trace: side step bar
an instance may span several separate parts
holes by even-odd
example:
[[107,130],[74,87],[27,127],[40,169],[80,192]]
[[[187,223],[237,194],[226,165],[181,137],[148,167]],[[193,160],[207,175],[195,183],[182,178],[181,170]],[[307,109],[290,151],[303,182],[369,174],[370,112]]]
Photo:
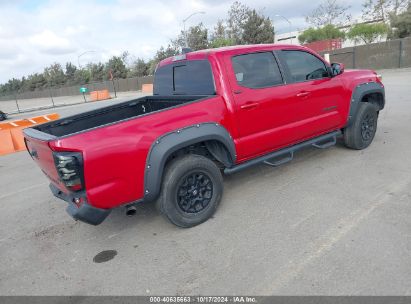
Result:
[[224,174],[232,174],[257,164],[264,163],[268,165],[276,167],[292,160],[295,152],[305,147],[312,146],[316,148],[323,149],[328,148],[336,144],[337,136],[341,135],[341,131],[336,131],[329,133],[295,145],[290,147],[288,147],[248,161],[224,170]]
[[[276,167],[286,163],[292,160],[294,156],[294,151],[290,151],[288,156],[286,156],[280,159],[277,158],[279,157],[274,157],[271,159],[264,161],[264,163],[270,166]],[[288,153],[283,153],[286,154]]]

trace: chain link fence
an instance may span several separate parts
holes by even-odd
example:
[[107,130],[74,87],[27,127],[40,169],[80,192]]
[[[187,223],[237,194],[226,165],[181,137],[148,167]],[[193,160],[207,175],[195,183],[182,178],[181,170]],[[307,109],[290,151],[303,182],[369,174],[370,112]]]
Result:
[[[36,110],[88,102],[91,101],[89,93],[93,91],[105,90],[109,90],[111,97],[123,97],[132,96],[133,92],[137,92],[141,90],[143,84],[153,83],[153,76],[149,76],[145,77],[137,77],[122,79],[115,79],[112,81],[95,82],[82,85],[45,88],[40,90],[21,92],[17,91],[10,95],[4,96],[0,96],[0,111],[11,114]],[[88,93],[84,94],[80,93],[81,86],[87,88]]]
[[[143,84],[153,83],[153,76],[116,79],[113,81],[108,81],[96,82],[82,85],[68,86],[57,88],[53,87],[40,90],[24,92],[19,92],[6,96],[0,96],[0,110],[10,114],[46,108],[82,103],[90,101],[89,93],[84,95],[80,91],[80,87],[86,87],[89,92],[107,89],[112,97],[123,97],[132,96],[134,92],[140,91]],[[405,39],[389,40],[384,42],[339,49],[322,53],[330,53],[330,62],[336,62],[343,63],[347,68],[384,69],[411,67],[411,38],[403,38]]]

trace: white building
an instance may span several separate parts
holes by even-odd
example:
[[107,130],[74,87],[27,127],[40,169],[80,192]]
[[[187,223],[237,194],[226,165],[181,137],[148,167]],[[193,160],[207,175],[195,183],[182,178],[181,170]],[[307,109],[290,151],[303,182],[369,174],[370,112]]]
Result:
[[295,31],[286,33],[279,34],[275,34],[275,38],[274,43],[283,44],[289,44],[300,45],[300,44],[298,40],[298,36],[303,32],[301,31]]

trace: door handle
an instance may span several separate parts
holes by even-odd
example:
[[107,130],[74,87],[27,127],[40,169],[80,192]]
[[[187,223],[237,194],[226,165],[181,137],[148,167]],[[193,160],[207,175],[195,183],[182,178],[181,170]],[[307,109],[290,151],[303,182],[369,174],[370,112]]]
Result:
[[304,91],[302,92],[300,92],[295,96],[300,97],[306,97],[312,93]]
[[249,102],[251,103],[247,103],[243,105],[242,104],[240,108],[246,110],[248,110],[253,109],[258,107],[260,105],[257,103],[253,103]]

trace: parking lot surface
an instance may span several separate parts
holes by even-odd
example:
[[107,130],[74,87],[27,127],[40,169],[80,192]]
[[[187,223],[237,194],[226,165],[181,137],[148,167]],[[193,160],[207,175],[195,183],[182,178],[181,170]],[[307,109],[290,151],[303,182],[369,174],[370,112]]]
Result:
[[[65,203],[53,197],[48,188],[48,180],[25,152],[0,157],[0,295],[190,295],[194,294],[225,295],[411,295],[411,85],[411,69],[382,71],[387,97],[386,108],[380,114],[377,135],[372,145],[367,150],[357,151],[347,149],[341,144],[326,150],[307,149],[296,154],[294,161],[277,168],[260,165],[224,178],[225,193],[218,211],[210,221],[190,229],[180,229],[170,224],[157,213],[152,204],[139,204],[136,217],[125,217],[125,209],[117,209],[101,225],[96,227],[72,220],[65,212]],[[117,101],[110,101],[56,109],[64,116]]]

